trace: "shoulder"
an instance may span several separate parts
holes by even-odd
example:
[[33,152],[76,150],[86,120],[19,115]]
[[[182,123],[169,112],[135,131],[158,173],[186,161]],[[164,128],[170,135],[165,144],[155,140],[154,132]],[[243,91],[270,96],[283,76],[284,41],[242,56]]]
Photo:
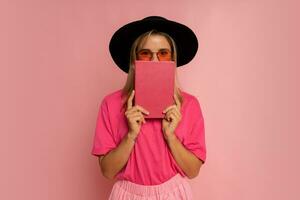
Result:
[[102,99],[101,103],[101,107],[103,106],[112,114],[120,114],[122,106],[122,93],[123,95],[122,89],[118,89],[106,94]]
[[103,101],[107,103],[113,103],[117,101],[120,101],[122,96],[122,89],[117,89],[119,90],[115,90],[107,94],[103,97]]
[[198,99],[200,99],[197,96],[185,91],[181,91],[181,93],[183,97],[184,101],[183,99],[183,107],[190,107],[197,106],[199,105],[200,107],[200,103]]
[[188,116],[188,118],[196,118],[200,116],[202,117],[202,107],[199,98],[195,95],[191,94],[187,92],[182,92],[182,97],[183,95],[184,99],[182,107],[182,111],[184,115]]

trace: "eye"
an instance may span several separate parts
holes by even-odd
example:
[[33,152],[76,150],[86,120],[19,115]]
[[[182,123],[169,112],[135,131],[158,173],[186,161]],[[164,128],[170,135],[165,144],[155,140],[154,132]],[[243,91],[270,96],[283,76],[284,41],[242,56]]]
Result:
[[161,50],[158,52],[162,55],[168,55],[170,52],[167,50]]
[[151,54],[150,53],[150,52],[146,50],[141,50],[141,52],[140,50],[138,54],[144,56]]

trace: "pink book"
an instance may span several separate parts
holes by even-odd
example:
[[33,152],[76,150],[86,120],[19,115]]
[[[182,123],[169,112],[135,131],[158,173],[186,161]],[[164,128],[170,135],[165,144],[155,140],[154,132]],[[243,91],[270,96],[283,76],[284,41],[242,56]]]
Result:
[[145,118],[163,118],[165,114],[161,112],[169,106],[175,103],[173,96],[174,92],[175,70],[176,65],[174,61],[147,61],[135,60],[135,90],[134,105],[140,105],[151,113],[148,115],[144,115]]

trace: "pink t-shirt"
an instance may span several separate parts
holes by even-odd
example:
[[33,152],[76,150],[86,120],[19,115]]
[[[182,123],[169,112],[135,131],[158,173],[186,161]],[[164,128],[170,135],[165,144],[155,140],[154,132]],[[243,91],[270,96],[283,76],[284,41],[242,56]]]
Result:
[[[162,119],[145,119],[146,123],[141,125],[140,131],[127,163],[116,176],[117,179],[124,179],[138,184],[147,185],[155,185],[163,183],[172,177],[177,173],[186,176],[184,172],[178,165],[173,157],[168,145],[164,139],[162,129]],[[94,138],[92,150],[92,155],[99,156],[107,153],[118,146],[122,139],[128,132],[128,126],[126,117],[122,108],[121,98],[122,90],[120,89],[105,96],[100,104],[99,109]],[[206,153],[205,136],[204,121],[199,102],[196,97],[181,90],[181,93],[184,99],[181,108],[182,117],[175,131],[176,136],[187,149],[198,157],[204,163],[206,159]]]

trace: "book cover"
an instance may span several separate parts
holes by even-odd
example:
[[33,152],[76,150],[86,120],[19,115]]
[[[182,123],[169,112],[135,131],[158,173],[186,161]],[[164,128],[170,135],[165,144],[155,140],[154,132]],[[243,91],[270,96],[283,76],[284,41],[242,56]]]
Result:
[[140,105],[151,113],[148,115],[144,115],[145,118],[163,118],[165,114],[161,112],[169,106],[175,103],[173,96],[174,92],[175,78],[175,69],[176,65],[174,61],[145,61],[135,60],[135,78],[134,82],[135,86],[135,90],[134,105]]

